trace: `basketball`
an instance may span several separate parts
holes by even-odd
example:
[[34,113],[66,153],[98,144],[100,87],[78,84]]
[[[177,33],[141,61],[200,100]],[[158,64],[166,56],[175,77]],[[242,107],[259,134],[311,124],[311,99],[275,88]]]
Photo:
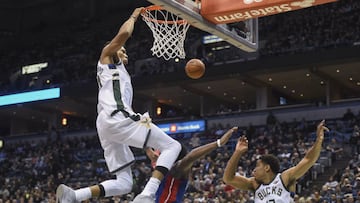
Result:
[[198,79],[202,77],[204,75],[205,71],[205,66],[203,62],[199,59],[192,59],[187,62],[185,67],[185,71],[188,77],[189,77],[193,79]]

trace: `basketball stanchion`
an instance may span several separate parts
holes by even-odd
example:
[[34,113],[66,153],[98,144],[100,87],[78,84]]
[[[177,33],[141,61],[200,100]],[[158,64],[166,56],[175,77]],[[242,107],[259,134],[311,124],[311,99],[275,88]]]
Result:
[[186,54],[184,48],[184,43],[187,31],[190,26],[187,21],[182,19],[175,15],[165,10],[161,6],[153,5],[145,8],[142,13],[142,18],[146,23],[151,30],[153,34],[154,40],[152,48],[151,47],[152,54],[159,58],[162,57],[166,60],[177,57],[183,59],[185,58]]

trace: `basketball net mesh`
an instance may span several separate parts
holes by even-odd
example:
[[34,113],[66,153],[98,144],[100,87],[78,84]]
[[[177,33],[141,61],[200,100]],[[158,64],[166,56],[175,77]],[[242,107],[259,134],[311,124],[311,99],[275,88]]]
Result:
[[153,34],[154,40],[153,45],[151,49],[153,55],[157,56],[158,58],[162,57],[167,60],[178,57],[184,59],[186,55],[184,48],[184,43],[187,31],[190,25],[186,21],[181,19],[177,16],[165,10],[157,9],[154,10],[150,9],[145,9],[142,15],[143,19],[151,30]]

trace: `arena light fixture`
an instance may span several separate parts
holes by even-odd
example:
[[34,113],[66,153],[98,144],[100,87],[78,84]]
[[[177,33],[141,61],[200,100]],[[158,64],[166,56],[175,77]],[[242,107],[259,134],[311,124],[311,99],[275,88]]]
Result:
[[35,91],[27,92],[13,94],[0,96],[0,106],[25,103],[30,102],[39,101],[43,100],[59,98],[60,96],[60,88],[53,88],[49,89],[39,90]]

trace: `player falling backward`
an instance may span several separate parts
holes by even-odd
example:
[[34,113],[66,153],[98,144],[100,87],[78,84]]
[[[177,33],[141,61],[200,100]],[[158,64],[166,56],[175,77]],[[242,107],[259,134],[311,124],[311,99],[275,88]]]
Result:
[[[199,147],[195,148],[184,156],[179,158],[179,160],[175,162],[169,172],[162,181],[156,194],[156,203],[181,203],[185,194],[188,183],[189,176],[194,162],[203,156],[208,154],[219,147],[224,146],[228,141],[234,132],[238,131],[238,127],[233,127],[226,132],[221,138],[216,141],[207,144]],[[158,157],[156,153],[149,147],[146,152],[149,157],[153,163],[156,163]]]
[[128,61],[128,57],[124,47],[125,43],[129,38],[133,32],[135,23],[143,8],[138,8],[133,11],[132,16],[123,23],[115,37],[102,50],[97,66],[97,77],[99,85],[98,104],[98,114],[96,124],[99,139],[104,152],[105,161],[111,173],[117,178],[104,181],[99,184],[75,190],[63,184],[58,187],[56,192],[57,202],[64,203],[73,203],[87,200],[93,197],[106,197],[122,195],[131,192],[133,184],[133,179],[130,165],[136,160],[129,146],[139,148],[152,147],[160,150],[161,154],[158,159],[156,167],[152,174],[143,191],[134,199],[133,203],[151,203],[155,201],[154,197],[161,181],[172,166],[181,151],[181,144],[166,134],[159,128],[151,122],[148,114],[141,115],[134,112],[132,108],[133,89],[130,76],[125,67]]
[[245,190],[254,191],[255,203],[288,203],[292,201],[292,198],[288,189],[296,183],[296,181],[300,178],[312,167],[319,157],[322,147],[322,143],[324,139],[324,130],[328,131],[328,128],[324,126],[326,122],[323,120],[318,124],[316,132],[317,137],[315,142],[311,148],[307,152],[305,156],[297,165],[286,170],[281,173],[279,173],[280,164],[278,158],[273,155],[263,155],[257,160],[255,168],[253,171],[253,177],[248,178],[240,175],[235,175],[235,171],[241,157],[248,149],[248,142],[245,136],[243,136],[239,139],[234,152],[232,156],[228,162],[224,172],[223,178],[224,182],[238,189]]

